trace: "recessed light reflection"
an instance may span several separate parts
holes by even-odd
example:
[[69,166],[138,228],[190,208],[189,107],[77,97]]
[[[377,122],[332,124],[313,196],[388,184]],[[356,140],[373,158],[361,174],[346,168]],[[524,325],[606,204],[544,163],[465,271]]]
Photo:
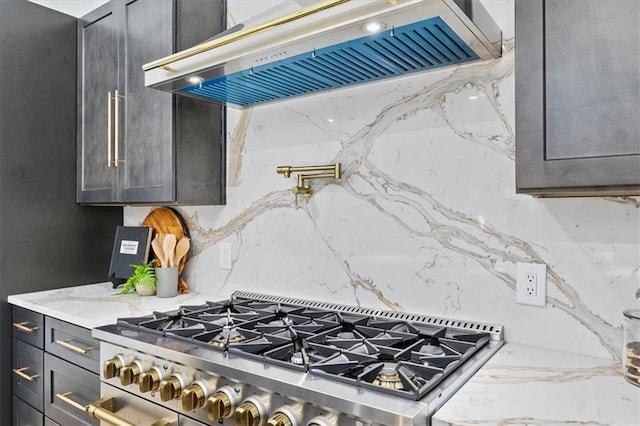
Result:
[[363,30],[370,33],[374,33],[379,32],[385,29],[386,25],[382,22],[374,21],[373,22],[365,23],[362,27]]
[[201,84],[204,80],[203,78],[196,76],[189,76],[191,77],[187,77],[186,80],[188,83],[192,85]]

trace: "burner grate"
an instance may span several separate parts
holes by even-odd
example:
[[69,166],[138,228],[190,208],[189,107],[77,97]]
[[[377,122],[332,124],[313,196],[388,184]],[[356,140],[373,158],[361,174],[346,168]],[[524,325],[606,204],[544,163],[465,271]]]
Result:
[[369,308],[338,304],[327,302],[322,302],[272,295],[268,295],[243,291],[237,291],[232,294],[232,298],[252,299],[256,299],[268,302],[303,306],[320,310],[334,311],[351,313],[361,315],[365,315],[394,320],[428,324],[436,326],[456,328],[477,332],[489,333],[492,341],[503,341],[503,325],[484,323],[465,320],[460,320],[429,316],[425,315],[381,310]]

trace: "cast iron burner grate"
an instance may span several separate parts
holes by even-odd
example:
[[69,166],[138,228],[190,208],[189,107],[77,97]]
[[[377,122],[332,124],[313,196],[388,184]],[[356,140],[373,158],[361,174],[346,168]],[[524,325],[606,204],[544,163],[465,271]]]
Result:
[[355,386],[417,400],[421,398],[490,341],[491,333],[481,329],[457,328],[447,324],[433,324],[422,322],[416,317],[389,318],[370,310],[332,310],[325,307],[303,306],[287,302],[237,297],[223,302],[208,302],[204,305],[184,306],[169,312],[155,312],[149,316],[118,319],[120,325],[163,335],[167,339],[176,339],[224,352],[232,356],[244,357],[328,378]]

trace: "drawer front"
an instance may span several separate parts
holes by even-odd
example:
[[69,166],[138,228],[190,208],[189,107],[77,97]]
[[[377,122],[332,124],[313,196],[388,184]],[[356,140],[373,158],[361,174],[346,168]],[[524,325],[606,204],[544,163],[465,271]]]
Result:
[[118,418],[134,424],[144,426],[155,424],[165,424],[173,426],[178,425],[178,414],[155,403],[134,395],[105,383],[101,383],[101,396],[104,398],[113,398],[113,404],[116,410],[112,413]]
[[12,419],[12,426],[43,426],[43,414],[39,411],[16,396],[13,396],[12,401],[13,414]]
[[58,396],[62,396],[84,406],[99,400],[100,386],[99,376],[84,369],[45,352],[44,358],[45,380],[45,394],[44,411],[45,415],[61,425],[98,425],[99,421],[90,417],[83,411]]
[[44,317],[42,314],[17,306],[13,306],[13,337],[14,337],[39,348],[44,349]]
[[52,353],[61,358],[78,365],[99,375],[99,342],[92,337],[91,330],[49,317],[45,317],[45,348],[46,352]]
[[45,416],[44,417],[44,426],[60,426],[60,425],[49,418]]
[[32,406],[41,411],[43,410],[44,370],[43,369],[43,351],[35,347],[20,340],[14,338],[12,341],[12,375],[13,393]]

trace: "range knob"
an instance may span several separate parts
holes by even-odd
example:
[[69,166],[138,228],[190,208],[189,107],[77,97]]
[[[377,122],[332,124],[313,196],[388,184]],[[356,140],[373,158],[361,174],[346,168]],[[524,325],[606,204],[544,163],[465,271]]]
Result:
[[225,387],[218,389],[215,394],[208,398],[207,404],[208,418],[209,420],[214,421],[224,418],[229,418],[233,416],[235,407],[239,401],[240,395],[240,389],[236,387],[225,386]]
[[263,420],[266,416],[266,412],[267,408],[259,398],[253,397],[248,397],[235,411],[235,419],[236,425],[243,426],[257,426],[261,425]]
[[319,416],[312,418],[307,424],[307,426],[337,426],[338,422],[336,414],[331,413],[331,414]]
[[166,402],[180,397],[184,383],[184,379],[180,376],[176,374],[172,374],[168,379],[160,381],[159,387],[160,393],[160,397],[161,401]]
[[144,393],[146,392],[158,390],[163,376],[159,367],[155,366],[149,370],[140,374],[138,379],[139,387],[140,392]]
[[105,379],[110,379],[120,375],[120,370],[124,364],[122,356],[118,355],[104,362],[103,369],[103,375]]
[[277,409],[274,415],[271,416],[267,421],[267,426],[299,426],[299,419],[301,416],[302,407],[298,405],[294,407],[286,405]]
[[210,393],[208,385],[203,381],[198,380],[191,385],[184,389],[181,396],[182,402],[182,409],[185,411],[191,411],[204,406]]
[[120,369],[120,381],[123,386],[126,386],[135,383],[137,383],[142,367],[138,361],[134,361],[134,362]]
[[279,412],[274,415],[268,419],[267,424],[269,426],[294,426],[294,424],[291,419],[286,414]]

